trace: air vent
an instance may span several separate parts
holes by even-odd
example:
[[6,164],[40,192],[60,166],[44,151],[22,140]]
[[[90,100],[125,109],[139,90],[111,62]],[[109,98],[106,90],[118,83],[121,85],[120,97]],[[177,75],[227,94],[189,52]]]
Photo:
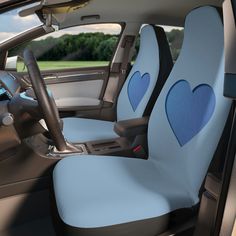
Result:
[[87,15],[85,16],[81,16],[81,21],[92,20],[96,19],[97,20],[101,19],[100,18],[100,15]]

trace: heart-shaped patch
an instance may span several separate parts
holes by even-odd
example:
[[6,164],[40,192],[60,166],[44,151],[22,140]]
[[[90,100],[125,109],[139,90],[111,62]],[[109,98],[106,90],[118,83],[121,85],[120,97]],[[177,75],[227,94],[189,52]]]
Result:
[[145,94],[149,86],[150,82],[150,77],[149,73],[145,73],[142,77],[139,71],[138,71],[134,73],[129,82],[128,87],[128,94],[129,100],[133,110],[136,111],[137,108]]
[[210,86],[206,84],[202,84],[194,88],[194,90],[192,91],[188,82],[184,80],[180,80],[172,86],[167,96],[166,101],[166,112],[169,123],[178,141],[181,146],[185,145],[188,142],[196,135],[201,131],[211,118],[214,112],[216,101],[215,95],[213,90]]

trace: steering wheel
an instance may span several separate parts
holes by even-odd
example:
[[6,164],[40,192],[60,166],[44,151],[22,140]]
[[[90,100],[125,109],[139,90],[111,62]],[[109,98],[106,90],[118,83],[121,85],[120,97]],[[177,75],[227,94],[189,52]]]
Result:
[[48,93],[45,82],[41,75],[37,62],[33,54],[29,49],[25,49],[24,54],[24,60],[27,67],[29,76],[31,81],[34,92],[45,121],[50,134],[52,139],[54,142],[57,149],[57,150],[62,151],[66,151],[67,149],[67,144],[62,133],[59,115],[54,98]]

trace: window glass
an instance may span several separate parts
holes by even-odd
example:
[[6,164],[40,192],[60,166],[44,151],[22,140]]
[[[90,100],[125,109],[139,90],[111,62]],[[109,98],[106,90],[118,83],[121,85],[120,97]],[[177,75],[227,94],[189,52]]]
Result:
[[[8,57],[19,55],[21,56],[25,47],[31,48],[35,55],[41,70],[50,70],[72,68],[103,66],[108,65],[111,60],[121,32],[121,26],[118,24],[91,24],[93,25],[79,26],[57,31],[36,39],[28,43],[19,46],[9,51]],[[24,68],[23,64],[19,63],[18,67],[18,71],[22,71]]]
[[183,42],[184,32],[183,28],[179,27],[163,26],[164,30],[165,30],[166,34],[169,44],[173,60],[175,62],[177,59],[181,50],[182,44]]
[[[26,17],[21,17],[18,15],[19,11],[20,11],[26,7],[22,7],[0,14],[0,23],[1,21],[0,28],[0,33],[1,31],[0,38],[0,43],[4,41],[17,35],[22,32],[30,29],[37,26],[42,25],[41,21],[39,19],[36,14],[31,15]],[[27,7],[30,7],[36,4],[29,4],[31,5],[27,5]]]

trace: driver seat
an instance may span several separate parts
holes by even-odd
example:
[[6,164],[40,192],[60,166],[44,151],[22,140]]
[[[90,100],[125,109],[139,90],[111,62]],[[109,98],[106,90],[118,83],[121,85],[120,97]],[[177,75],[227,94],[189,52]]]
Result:
[[199,191],[202,184],[226,123],[231,105],[231,101],[223,97],[224,63],[224,48],[223,25],[221,17],[217,9],[210,6],[194,9],[186,18],[184,43],[180,54],[169,77],[162,90],[151,114],[148,131],[149,160],[87,155],[70,157],[61,160],[56,166],[53,173],[53,180],[56,203],[58,214],[63,227],[63,235],[104,236],[154,236],[160,234],[169,227],[171,214],[182,209],[194,207],[199,201]]
[[[157,97],[172,68],[173,64],[172,58],[168,42],[163,28],[151,25],[147,25],[142,27],[140,35],[140,49],[135,62],[122,88],[118,98],[117,109],[117,121],[136,118],[140,118],[144,115],[150,115],[150,113]],[[110,139],[118,137],[116,133],[113,130],[115,122],[106,121],[100,120],[71,117],[72,118],[64,118],[63,121],[64,125],[63,130],[64,136],[68,142],[75,143],[106,139]]]

